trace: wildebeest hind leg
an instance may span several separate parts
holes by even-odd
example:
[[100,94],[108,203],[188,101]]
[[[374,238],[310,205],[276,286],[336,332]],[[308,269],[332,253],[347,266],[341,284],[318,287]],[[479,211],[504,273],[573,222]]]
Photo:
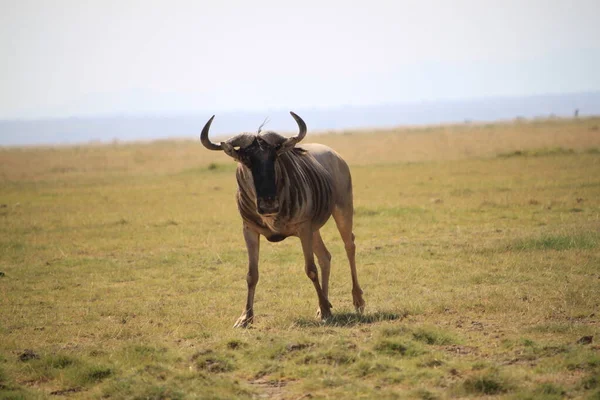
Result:
[[320,285],[318,277],[318,271],[314,261],[313,246],[313,233],[309,226],[303,229],[300,233],[299,236],[302,246],[305,262],[305,271],[308,278],[312,281],[318,296],[320,311],[320,315],[321,319],[325,320],[331,317],[331,306]]
[[365,302],[362,296],[363,292],[359,284],[357,274],[355,258],[356,248],[354,241],[355,237],[352,231],[353,219],[353,207],[351,202],[343,207],[335,206],[332,213],[332,214],[344,244],[350,267],[351,272],[353,303],[357,312],[362,313],[364,310]]
[[[324,243],[320,234],[320,231],[315,231],[313,234],[313,251],[317,258],[321,271],[321,283],[323,295],[328,299],[328,288],[330,272],[331,256]],[[320,317],[320,307],[317,312],[317,316]]]

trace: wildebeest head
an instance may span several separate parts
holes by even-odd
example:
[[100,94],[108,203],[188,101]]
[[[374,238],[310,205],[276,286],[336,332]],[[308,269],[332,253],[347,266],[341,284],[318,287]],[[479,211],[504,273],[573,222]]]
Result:
[[259,133],[255,134],[243,133],[218,144],[213,143],[208,139],[208,134],[214,115],[209,120],[204,127],[201,134],[201,142],[208,150],[221,150],[244,165],[251,171],[257,198],[257,210],[259,214],[266,215],[277,213],[279,209],[279,203],[277,195],[275,164],[277,157],[290,150],[303,139],[307,131],[306,123],[295,113],[290,113],[299,126],[298,136],[286,138],[274,132]]

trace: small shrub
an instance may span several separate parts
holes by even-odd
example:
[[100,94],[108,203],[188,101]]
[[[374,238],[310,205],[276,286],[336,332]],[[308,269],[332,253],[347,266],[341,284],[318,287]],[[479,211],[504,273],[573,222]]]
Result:
[[553,147],[551,148],[546,148],[526,150],[517,150],[508,152],[500,153],[496,156],[501,158],[522,157],[537,157],[557,155],[572,154],[574,153],[574,150],[561,147]]
[[246,346],[245,343],[237,339],[232,339],[234,340],[230,340],[227,344],[227,347],[232,350],[239,349]]
[[308,364],[313,363],[322,363],[331,365],[335,366],[340,365],[352,364],[356,361],[356,357],[354,353],[347,350],[341,349],[331,349],[318,354],[309,354],[304,357],[304,363]]
[[466,379],[463,383],[463,387],[467,393],[489,395],[494,395],[508,392],[509,389],[504,382],[497,377],[492,375],[485,375],[483,376],[473,377]]
[[479,371],[483,370],[488,367],[488,364],[484,361],[478,361],[473,364],[472,369],[475,371]]
[[263,377],[277,372],[281,370],[282,368],[280,364],[278,363],[274,363],[270,362],[262,365],[258,371],[254,374],[255,379],[258,379]]
[[133,397],[134,400],[161,400],[165,399],[174,400],[185,399],[186,397],[183,393],[178,390],[170,388],[166,386],[152,386],[144,390],[142,394]]
[[560,387],[548,382],[544,383],[543,383],[537,387],[535,391],[537,394],[546,395],[554,395],[562,397],[566,394],[566,391]]
[[28,349],[25,349],[19,356],[19,360],[23,362],[26,362],[31,360],[40,359],[40,356],[32,350]]
[[524,152],[520,150],[515,150],[515,151],[499,153],[497,156],[498,157],[506,158],[513,157],[523,156],[524,154]]
[[567,369],[572,371],[577,370],[594,370],[600,367],[600,357],[592,355],[591,357],[585,360],[580,360],[567,363]]
[[596,389],[596,388],[600,387],[600,377],[599,377],[595,375],[591,375],[593,376],[589,376],[582,380],[581,385],[582,388],[586,390]]
[[377,363],[373,363],[369,361],[364,360],[357,363],[355,367],[358,376],[363,377],[371,375],[375,375],[380,374],[392,368],[388,365]]
[[100,382],[109,377],[114,373],[113,369],[109,367],[103,366],[93,366],[83,369],[81,379],[86,383],[95,383]]
[[375,350],[383,353],[390,354],[398,354],[405,355],[408,350],[407,346],[403,344],[391,341],[381,341],[375,348]]
[[68,356],[62,355],[55,355],[47,357],[46,362],[49,367],[59,369],[63,369],[75,364],[76,360]]
[[219,373],[230,372],[234,370],[235,366],[233,362],[227,358],[220,355],[209,352],[198,356],[195,359],[197,369],[213,373]]
[[434,400],[438,398],[438,396],[426,389],[420,389],[416,391],[416,393],[417,397],[423,400]]
[[423,353],[412,344],[408,343],[406,344],[395,341],[389,340],[383,340],[375,346],[375,350],[381,353],[391,355],[398,355],[410,357],[414,357]]
[[311,343],[291,343],[286,346],[286,350],[289,352],[300,351],[311,347],[315,345]]
[[424,361],[418,363],[417,366],[423,368],[435,368],[444,365],[444,362],[438,359],[434,358],[432,359],[428,359]]
[[401,327],[394,327],[386,328],[382,330],[382,336],[387,337],[401,336],[406,334],[410,332],[410,330],[403,326],[399,326]]
[[421,328],[412,333],[414,339],[420,342],[425,343],[429,345],[445,345],[454,344],[454,340],[449,336],[446,333],[430,329]]
[[521,344],[526,347],[535,347],[535,342],[533,340],[525,338],[524,338],[521,340]]

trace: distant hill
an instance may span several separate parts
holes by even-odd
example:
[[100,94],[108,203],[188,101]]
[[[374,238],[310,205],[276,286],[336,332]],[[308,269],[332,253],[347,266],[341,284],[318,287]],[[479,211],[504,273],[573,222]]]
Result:
[[[421,125],[445,123],[494,121],[555,116],[560,117],[572,117],[576,108],[581,116],[600,115],[600,92],[542,95],[523,97],[502,97],[479,99],[428,102],[407,104],[393,104],[370,106],[343,107],[328,109],[292,109],[303,118],[311,131],[338,130],[352,128],[377,128],[404,125]],[[197,138],[204,124],[213,113],[208,109],[204,113],[175,116],[144,115],[102,116],[95,117],[30,120],[10,120],[0,121],[0,146],[48,144],[66,144],[87,143],[92,141],[109,142],[114,140],[125,141],[173,138]],[[295,123],[286,110],[267,110],[263,112],[226,112],[217,114],[211,131],[214,137],[226,136],[243,131],[255,131],[265,118],[270,117],[265,129],[291,133],[297,129]]]

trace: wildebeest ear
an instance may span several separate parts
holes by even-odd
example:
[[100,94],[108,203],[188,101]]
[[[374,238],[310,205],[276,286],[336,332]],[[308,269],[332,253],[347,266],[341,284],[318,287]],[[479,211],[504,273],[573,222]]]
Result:
[[282,143],[277,146],[276,151],[277,155],[283,154],[284,153],[294,148],[297,142],[293,139],[295,138],[291,138],[286,140]]
[[237,161],[239,161],[239,157],[238,152],[239,151],[235,150],[234,146],[229,143],[225,142],[221,142],[221,145],[224,152],[231,157]]

